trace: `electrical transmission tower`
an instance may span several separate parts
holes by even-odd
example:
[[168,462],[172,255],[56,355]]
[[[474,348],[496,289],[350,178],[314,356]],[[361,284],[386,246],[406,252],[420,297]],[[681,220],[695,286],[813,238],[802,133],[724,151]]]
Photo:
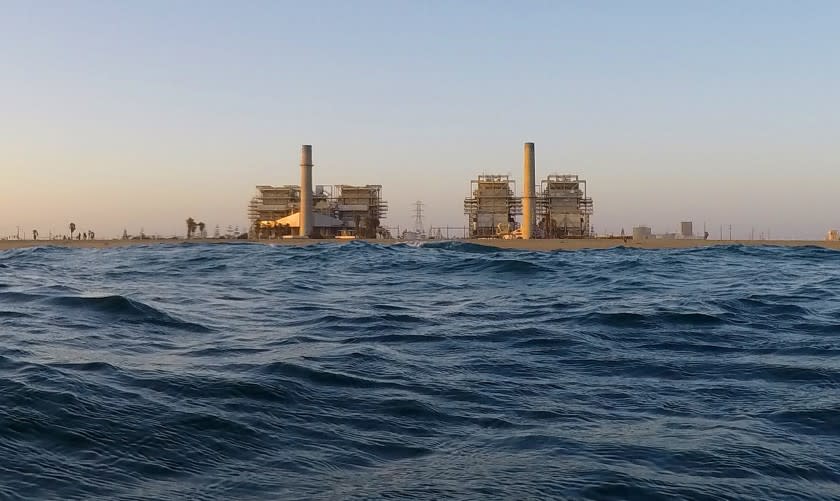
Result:
[[423,205],[422,201],[415,201],[415,218],[414,231],[418,236],[424,234],[423,213]]

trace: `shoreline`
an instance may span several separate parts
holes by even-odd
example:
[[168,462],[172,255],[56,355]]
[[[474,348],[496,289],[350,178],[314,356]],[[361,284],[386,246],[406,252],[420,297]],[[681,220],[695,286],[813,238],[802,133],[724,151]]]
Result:
[[[727,245],[797,247],[814,246],[834,250],[840,250],[840,241],[810,240],[650,240],[635,242],[629,239],[626,243],[621,239],[544,239],[522,240],[482,239],[467,239],[463,240],[448,240],[504,249],[513,249],[535,251],[606,249],[620,247],[644,249],[680,249]],[[209,239],[150,239],[143,240],[0,240],[0,251],[34,247],[56,247],[94,249],[112,248],[142,245],[167,245],[223,244],[236,245],[251,244],[300,246],[319,244],[346,244],[354,240],[312,239],[253,240]],[[368,242],[389,245],[409,242],[392,239],[388,240],[359,240]],[[423,243],[442,242],[442,240],[424,240]]]

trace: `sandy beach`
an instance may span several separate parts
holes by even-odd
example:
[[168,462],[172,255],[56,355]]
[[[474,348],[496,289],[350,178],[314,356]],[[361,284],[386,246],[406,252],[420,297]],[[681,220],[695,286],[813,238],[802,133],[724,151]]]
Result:
[[840,242],[836,241],[782,240],[681,240],[674,239],[662,240],[645,240],[637,242],[629,239],[626,243],[621,239],[557,239],[535,240],[482,240],[469,240],[469,242],[501,248],[544,251],[559,250],[600,249],[612,248],[622,246],[630,248],[651,249],[675,249],[703,247],[721,245],[774,246],[796,247],[815,246],[836,250],[840,250]]
[[[604,249],[622,246],[630,248],[651,249],[674,249],[702,247],[720,245],[737,245],[760,246],[766,245],[792,247],[813,246],[836,250],[840,250],[840,241],[812,240],[675,240],[647,240],[636,242],[629,240],[625,243],[622,239],[551,239],[539,240],[468,239],[461,241],[498,248],[540,251],[594,249]],[[345,244],[353,240],[305,239],[262,240],[197,239],[188,240],[178,239],[167,239],[149,240],[0,240],[0,251],[20,248],[49,246],[91,249],[121,247],[139,245],[156,245],[167,244],[171,245],[216,244],[238,245],[254,243],[277,245]],[[385,244],[396,244],[399,240],[371,240],[371,242]]]

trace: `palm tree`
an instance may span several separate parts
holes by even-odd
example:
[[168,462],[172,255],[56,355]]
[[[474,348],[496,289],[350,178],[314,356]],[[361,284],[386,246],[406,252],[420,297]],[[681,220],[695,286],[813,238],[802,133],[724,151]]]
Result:
[[202,238],[206,238],[205,228],[205,224],[204,222],[200,222],[197,224],[199,231],[200,235]]
[[76,228],[76,227],[75,223],[71,222],[69,225],[70,232],[71,234],[71,240],[73,237],[73,233],[75,232]]
[[186,220],[187,230],[187,239],[191,238],[196,226],[196,224],[195,220],[191,217],[190,217]]
[[38,238],[38,231],[35,229],[32,230],[33,234],[33,240],[37,240]]

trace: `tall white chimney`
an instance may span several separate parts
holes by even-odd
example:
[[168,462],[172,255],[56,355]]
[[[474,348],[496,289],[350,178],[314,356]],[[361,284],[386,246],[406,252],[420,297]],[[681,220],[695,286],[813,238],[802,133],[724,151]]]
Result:
[[523,206],[523,217],[521,231],[522,239],[532,239],[536,224],[535,205],[535,156],[534,143],[524,143],[524,152],[523,165],[524,169]]
[[299,232],[299,236],[306,239],[312,235],[312,224],[313,220],[312,203],[312,166],[312,145],[303,145],[301,149],[301,179],[300,196],[301,200],[300,205],[300,216],[299,221],[300,225]]

